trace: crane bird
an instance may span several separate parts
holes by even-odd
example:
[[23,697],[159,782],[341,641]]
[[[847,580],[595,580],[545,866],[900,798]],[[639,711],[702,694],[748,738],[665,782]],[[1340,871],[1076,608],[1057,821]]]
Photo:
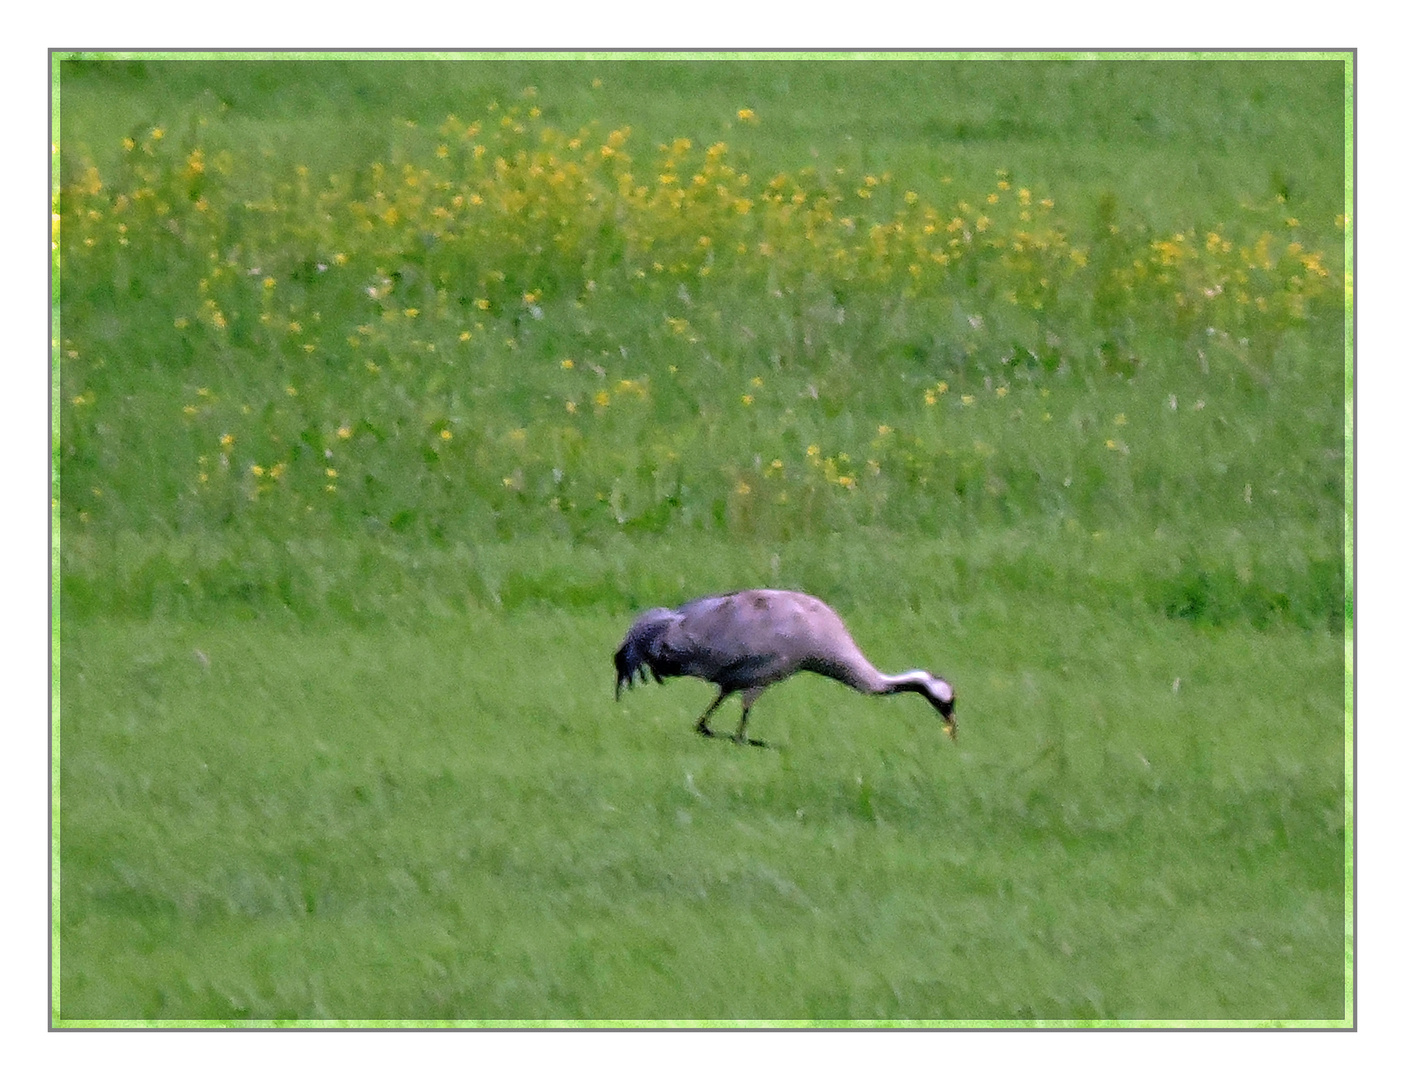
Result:
[[767,687],[801,671],[815,672],[841,682],[862,693],[873,695],[912,692],[923,695],[940,714],[946,734],[956,739],[955,694],[949,682],[922,669],[886,676],[864,657],[836,612],[820,600],[799,592],[761,589],[697,598],[675,609],[655,608],[642,614],[630,628],[615,656],[617,701],[624,686],[632,687],[637,674],[644,683],[651,674],[660,685],[666,677],[688,675],[716,684],[719,694],[698,720],[695,728],[702,736],[715,736],[707,721],[729,695],[742,692],[742,717],[733,740],[763,746],[762,742],[745,737],[751,707]]

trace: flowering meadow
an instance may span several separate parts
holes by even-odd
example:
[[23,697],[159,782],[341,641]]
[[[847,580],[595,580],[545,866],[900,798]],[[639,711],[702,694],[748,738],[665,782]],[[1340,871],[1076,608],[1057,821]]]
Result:
[[[1176,1023],[1342,1023],[1349,740],[1342,723],[1348,579],[1351,246],[1341,59],[517,59],[61,61],[54,161],[54,492],[61,630],[61,892],[55,1023]],[[880,668],[930,666],[957,686],[963,742],[940,745],[910,700],[865,700],[818,678],[769,691],[752,718],[776,754],[696,739],[690,728],[708,690],[686,679],[612,699],[609,657],[634,612],[713,591],[759,585],[806,589],[834,603]]]
[[[1262,395],[1318,373],[1311,326],[1343,322],[1342,218],[1302,223],[1282,198],[1265,198],[1231,222],[1193,222],[1162,236],[1102,205],[1085,221],[1005,169],[978,182],[944,176],[928,191],[838,164],[777,168],[723,142],[652,141],[623,128],[554,128],[530,86],[478,116],[396,124],[385,159],[324,175],[313,162],[241,157],[221,136],[218,118],[199,115],[126,135],[115,175],[75,159],[55,200],[54,238],[66,309],[92,313],[64,323],[60,358],[65,528],[200,529],[250,522],[279,531],[353,530],[370,521],[435,539],[697,528],[778,539],[861,524],[936,531],[955,520],[1014,522],[1057,515],[1107,520],[1137,508],[1169,515],[1185,503],[1240,503],[1255,484],[1269,515],[1316,511],[1288,463],[1266,476],[1210,468],[1194,447],[1232,451],[1223,394]],[[162,372],[147,398],[128,383],[130,363]],[[1340,427],[1340,395],[1327,395],[1313,429]],[[765,119],[743,105],[731,120],[740,135]]]

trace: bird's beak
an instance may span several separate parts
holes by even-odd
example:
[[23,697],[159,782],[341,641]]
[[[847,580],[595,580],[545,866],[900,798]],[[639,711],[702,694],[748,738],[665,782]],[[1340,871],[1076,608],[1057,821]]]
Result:
[[943,729],[954,743],[957,738],[957,727],[954,715],[943,719]]

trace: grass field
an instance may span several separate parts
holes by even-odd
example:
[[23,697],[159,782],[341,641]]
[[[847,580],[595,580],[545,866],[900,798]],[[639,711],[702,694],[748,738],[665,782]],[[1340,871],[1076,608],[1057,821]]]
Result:
[[[53,1022],[60,1027],[142,1024],[1350,1024],[1347,492],[1349,262],[1344,59],[500,59],[471,60],[71,60],[60,64],[55,244],[61,300],[54,441],[59,558],[58,861]],[[880,668],[931,667],[958,688],[961,742],[949,744],[920,702],[865,698],[808,675],[768,692],[751,718],[768,751],[697,739],[690,727],[712,691],[684,681],[613,697],[612,651],[642,608],[753,584],[800,588],[830,600]]]

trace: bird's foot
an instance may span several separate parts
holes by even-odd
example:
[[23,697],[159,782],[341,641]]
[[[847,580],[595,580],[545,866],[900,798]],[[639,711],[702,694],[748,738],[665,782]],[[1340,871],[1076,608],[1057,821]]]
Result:
[[762,740],[755,739],[739,734],[732,736],[732,740],[739,745],[747,745],[762,748],[770,748],[770,744]]
[[716,737],[717,733],[710,729],[705,722],[701,721],[694,727],[698,734],[707,737]]

